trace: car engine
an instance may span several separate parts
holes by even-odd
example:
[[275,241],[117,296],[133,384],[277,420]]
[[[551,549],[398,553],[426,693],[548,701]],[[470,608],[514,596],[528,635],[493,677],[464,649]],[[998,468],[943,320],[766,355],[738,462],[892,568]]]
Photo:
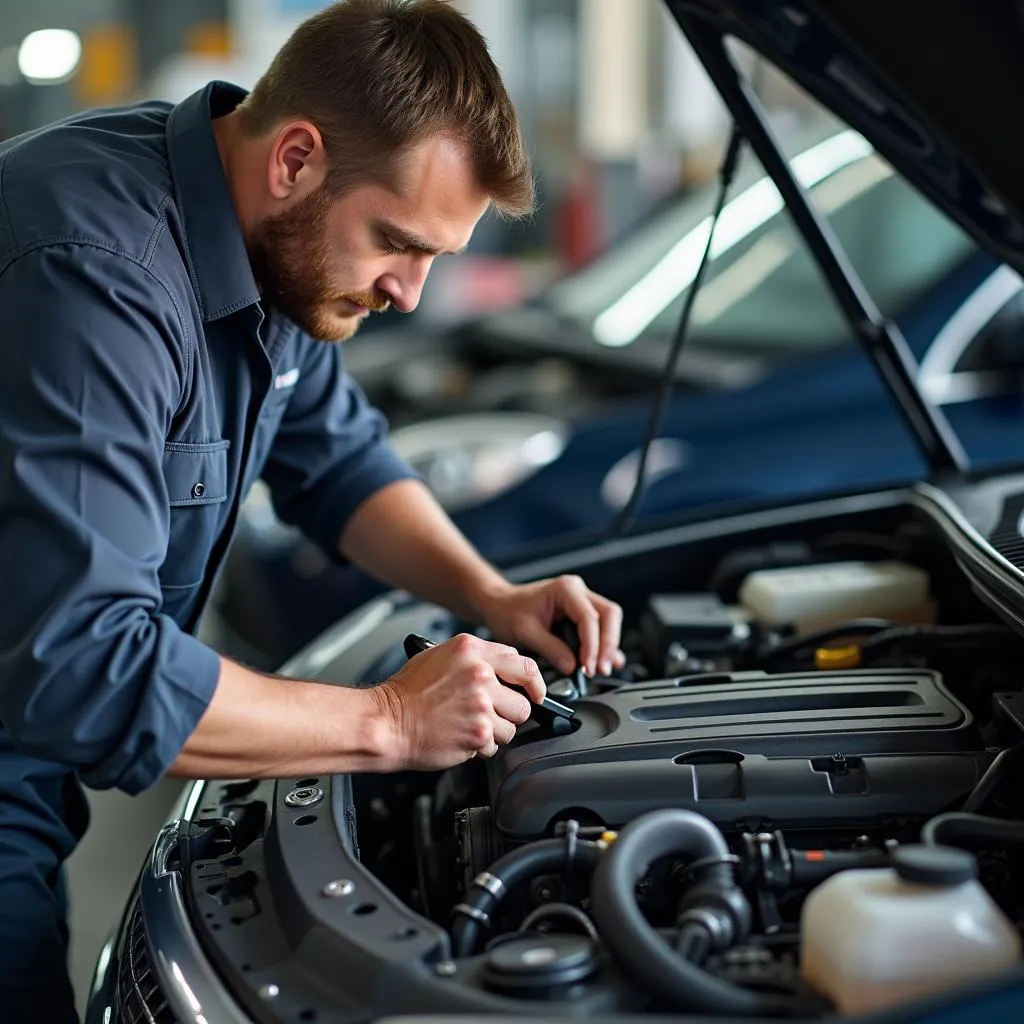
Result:
[[[677,1019],[854,1016],[1021,965],[1024,880],[1017,851],[1024,842],[1021,784],[1024,780],[1024,639],[970,588],[950,547],[918,523],[896,524],[894,533],[867,533],[861,515],[856,532],[819,530],[812,538],[743,544],[730,535],[698,549],[631,562],[617,593],[598,574],[620,572],[622,562],[597,567],[595,585],[623,603],[625,666],[608,676],[563,675],[538,658],[550,698],[492,759],[475,758],[445,772],[204,784],[201,813],[179,845],[198,934],[256,1018],[273,990],[276,1019],[368,1020],[427,1011],[499,1019],[675,1014]],[[366,686],[390,676],[410,656],[405,634],[427,634],[435,643],[472,628],[414,602],[394,605],[358,654]],[[564,622],[556,628],[570,648],[579,640]],[[323,670],[350,679],[352,661]],[[699,585],[687,590],[657,584],[684,578]]]
[[[414,843],[375,842],[374,829],[360,835],[374,871],[417,910],[451,930],[454,963],[473,962],[473,984],[503,996],[550,1002],[592,996],[580,1006],[756,1014],[824,1013],[834,1008],[801,972],[801,915],[807,895],[838,872],[890,869],[904,851],[946,844],[970,850],[985,888],[1017,927],[1024,916],[1023,880],[987,822],[1020,816],[1012,782],[1022,762],[1024,711],[1016,667],[1024,648],[1016,633],[994,621],[949,621],[928,580],[893,614],[892,594],[852,594],[865,610],[844,616],[844,573],[923,573],[911,566],[887,561],[822,562],[814,557],[802,569],[805,578],[832,574],[831,593],[815,598],[813,622],[794,623],[752,612],[737,595],[755,589],[760,575],[719,566],[717,591],[651,594],[626,633],[627,666],[610,678],[563,677],[544,665],[549,695],[572,710],[570,719],[536,714],[494,758],[446,771],[429,791],[363,795],[359,820],[380,819],[382,835],[411,820]],[[613,884],[604,870],[614,850],[624,874]],[[1024,841],[1024,827],[1014,824],[1014,842]],[[799,584],[800,567],[785,568]]]

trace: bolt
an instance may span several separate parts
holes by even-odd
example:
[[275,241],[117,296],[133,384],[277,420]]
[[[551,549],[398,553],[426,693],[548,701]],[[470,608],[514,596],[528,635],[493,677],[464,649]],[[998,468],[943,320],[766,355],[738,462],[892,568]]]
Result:
[[354,882],[348,879],[339,879],[329,882],[322,890],[322,895],[329,898],[335,898],[346,897],[352,894],[355,890],[355,886]]
[[324,799],[324,791],[322,786],[314,785],[309,785],[301,787],[301,790],[293,790],[285,799],[285,803],[290,807],[313,807]]
[[457,970],[457,966],[452,960],[446,960],[438,963],[435,967],[435,973],[440,976],[445,977],[450,977],[456,974]]
[[268,983],[261,986],[258,991],[260,998],[266,1000],[271,1000],[276,998],[280,992],[279,986],[273,983]]
[[309,807],[317,804],[324,798],[324,791],[322,787],[316,786],[296,789],[288,793],[284,799],[285,804],[290,807]]

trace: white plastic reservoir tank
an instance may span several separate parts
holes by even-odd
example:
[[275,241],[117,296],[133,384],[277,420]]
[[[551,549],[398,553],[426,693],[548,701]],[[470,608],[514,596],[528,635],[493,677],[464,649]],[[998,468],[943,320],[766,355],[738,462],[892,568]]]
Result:
[[801,926],[801,969],[805,980],[834,1003],[843,1014],[857,1014],[881,1010],[915,998],[921,998],[998,973],[1019,962],[1022,953],[1020,935],[976,879],[977,863],[972,853],[941,846],[902,846],[894,853],[892,869],[842,871],[811,892],[804,904]]

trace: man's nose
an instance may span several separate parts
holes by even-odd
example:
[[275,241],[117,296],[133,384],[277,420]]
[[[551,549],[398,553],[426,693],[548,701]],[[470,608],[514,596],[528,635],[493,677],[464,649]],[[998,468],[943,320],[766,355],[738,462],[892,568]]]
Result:
[[401,267],[387,273],[378,280],[377,288],[388,296],[393,306],[401,313],[410,313],[417,308],[432,260],[428,257],[407,259]]

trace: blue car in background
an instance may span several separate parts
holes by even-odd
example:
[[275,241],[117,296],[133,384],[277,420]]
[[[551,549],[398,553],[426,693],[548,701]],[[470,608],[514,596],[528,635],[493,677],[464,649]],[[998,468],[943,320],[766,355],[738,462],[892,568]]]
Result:
[[[392,421],[394,446],[417,468],[465,533],[490,559],[506,564],[574,535],[599,535],[616,520],[633,489],[655,388],[709,229],[710,191],[701,191],[670,204],[588,266],[560,280],[531,302],[472,320],[436,337],[378,331],[346,345],[348,369]],[[725,511],[772,501],[917,479],[926,468],[874,368],[865,359],[791,221],[775,186],[752,157],[744,162],[723,212],[663,429],[651,448],[640,520],[718,507]],[[1020,277],[978,246],[879,157],[859,133],[823,119],[785,143],[793,169],[836,234],[883,314],[897,322],[919,364],[920,389],[944,410],[976,466],[998,464],[1019,455],[1023,443],[1024,295]],[[339,566],[275,519],[267,490],[258,486],[243,510],[238,534],[207,625],[208,637],[228,652],[269,668],[280,663],[347,611],[380,591],[377,584],[353,568]]]

